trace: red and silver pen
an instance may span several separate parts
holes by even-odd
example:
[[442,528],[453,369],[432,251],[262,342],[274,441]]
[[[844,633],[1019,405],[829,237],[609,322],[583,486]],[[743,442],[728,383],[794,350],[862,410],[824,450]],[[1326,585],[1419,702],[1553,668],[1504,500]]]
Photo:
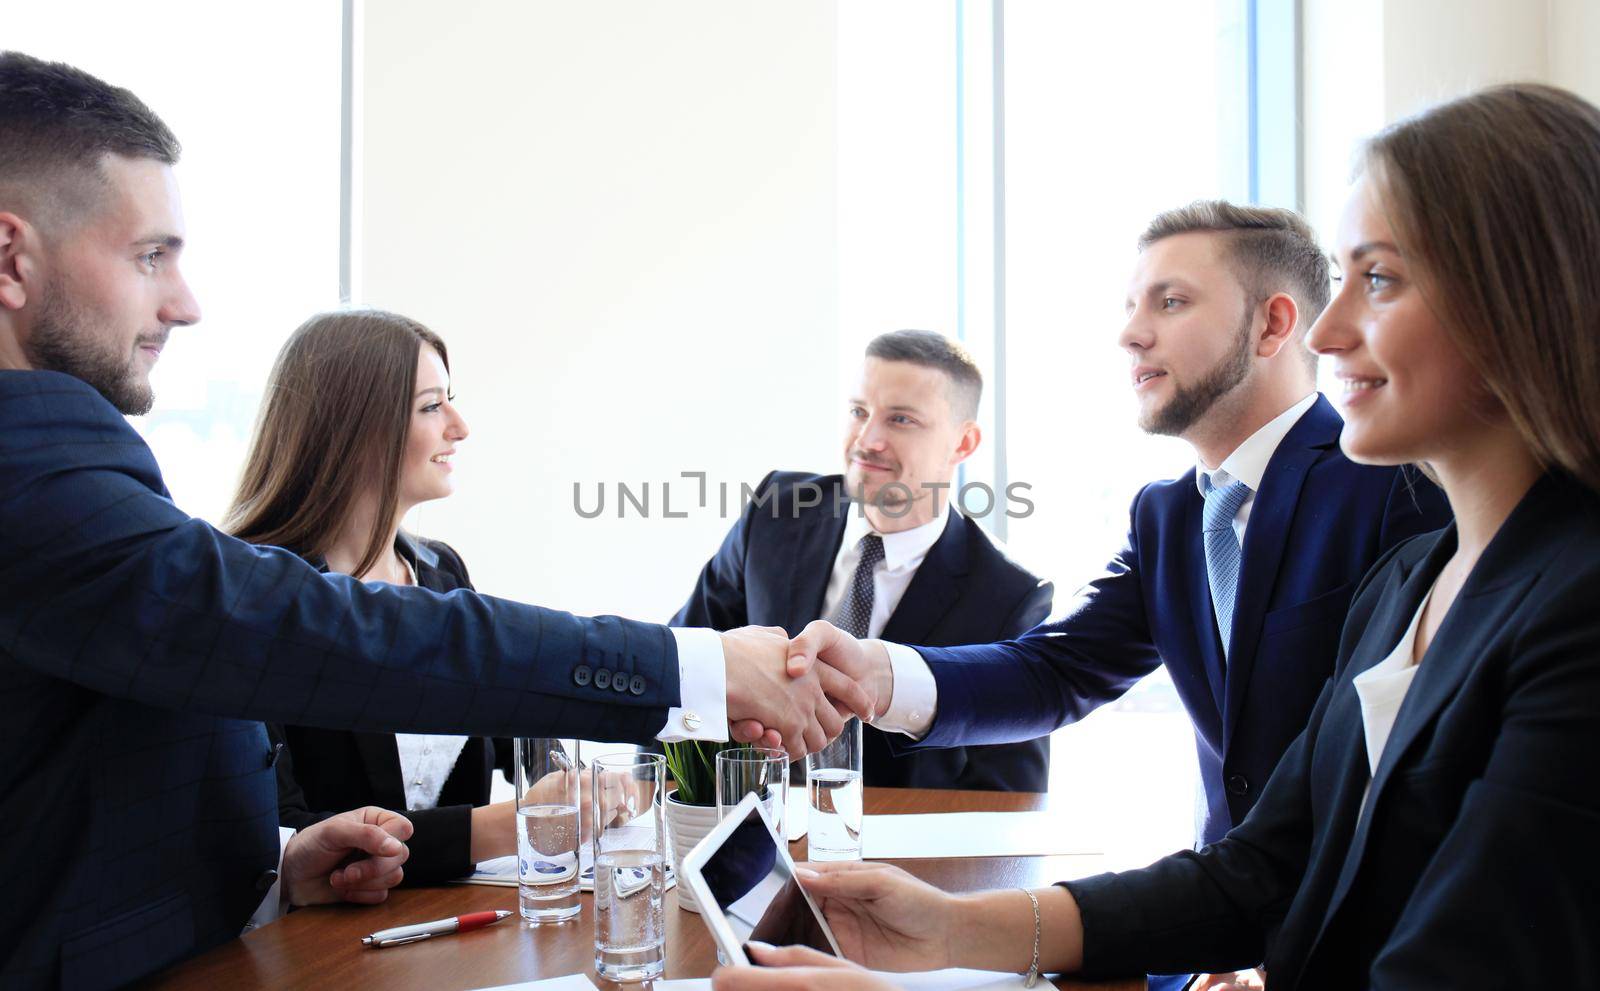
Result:
[[383,947],[413,942],[443,935],[466,932],[493,924],[513,914],[508,909],[473,913],[436,921],[385,929],[362,938],[363,944],[370,947]]

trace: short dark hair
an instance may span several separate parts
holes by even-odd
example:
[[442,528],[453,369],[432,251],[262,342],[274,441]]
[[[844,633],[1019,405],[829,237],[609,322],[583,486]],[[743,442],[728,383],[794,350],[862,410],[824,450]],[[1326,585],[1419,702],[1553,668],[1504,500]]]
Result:
[[70,65],[40,60],[17,51],[0,52],[0,210],[13,206],[9,199],[36,210],[54,208],[58,220],[98,203],[101,160],[108,154],[176,164],[182,148],[167,125],[130,91],[109,84]]
[[976,419],[983,386],[982,372],[963,344],[933,331],[906,329],[880,334],[867,345],[865,357],[889,361],[901,361],[939,370],[950,379],[950,402],[953,412],[963,419]]
[[[1226,237],[1228,252],[1236,277],[1257,304],[1278,292],[1286,292],[1294,299],[1300,312],[1299,337],[1306,333],[1328,303],[1331,291],[1330,264],[1310,225],[1299,214],[1286,209],[1235,204],[1222,200],[1203,200],[1157,215],[1137,241],[1140,251],[1165,238],[1189,232],[1217,233]],[[1315,365],[1316,355],[1306,349],[1308,364]]]

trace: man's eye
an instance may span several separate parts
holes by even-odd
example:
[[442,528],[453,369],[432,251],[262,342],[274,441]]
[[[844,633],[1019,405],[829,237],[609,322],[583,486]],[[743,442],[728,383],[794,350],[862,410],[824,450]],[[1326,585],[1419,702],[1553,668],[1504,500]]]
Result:
[[891,422],[902,424],[910,424],[914,422],[907,416],[902,414],[900,415],[896,415],[891,418]]
[[158,259],[164,254],[164,251],[158,249],[142,255],[140,260],[148,267],[154,268]]
[[859,407],[849,407],[849,415],[856,418],[860,418],[865,416],[865,412]]
[[1162,299],[1162,305],[1163,309],[1170,310],[1182,305],[1182,300],[1169,296]]

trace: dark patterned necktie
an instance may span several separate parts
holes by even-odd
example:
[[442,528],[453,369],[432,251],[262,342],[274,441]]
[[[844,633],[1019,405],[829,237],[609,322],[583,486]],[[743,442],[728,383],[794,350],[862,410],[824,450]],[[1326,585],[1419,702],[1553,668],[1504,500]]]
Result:
[[831,621],[836,627],[857,638],[867,638],[874,601],[874,573],[876,565],[885,559],[882,538],[876,534],[869,533],[858,542],[859,560],[846,593],[836,609]]

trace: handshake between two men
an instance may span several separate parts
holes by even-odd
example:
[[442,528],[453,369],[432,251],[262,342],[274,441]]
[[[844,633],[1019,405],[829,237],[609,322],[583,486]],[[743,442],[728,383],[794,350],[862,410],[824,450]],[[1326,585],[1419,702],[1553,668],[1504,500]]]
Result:
[[721,634],[726,668],[727,710],[732,740],[785,748],[794,759],[816,751],[840,735],[848,718],[858,717],[869,723],[886,711],[892,699],[893,679],[887,652],[880,641],[856,639],[826,621],[817,620],[792,639],[777,627],[744,627]]

